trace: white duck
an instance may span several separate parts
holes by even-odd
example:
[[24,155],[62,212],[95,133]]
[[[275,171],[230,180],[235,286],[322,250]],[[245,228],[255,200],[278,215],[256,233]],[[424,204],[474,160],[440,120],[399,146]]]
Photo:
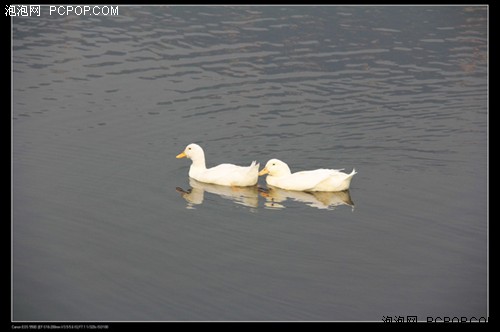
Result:
[[290,169],[286,163],[277,159],[270,159],[267,163],[264,169],[258,173],[261,175],[268,174],[266,180],[267,184],[280,188],[288,190],[301,191],[342,191],[348,189],[352,178],[356,173],[355,169],[349,174],[344,173],[340,170],[328,169],[318,169],[314,170],[297,172],[292,174]]
[[204,151],[199,145],[192,143],[187,146],[183,152],[176,156],[177,159],[186,157],[192,160],[189,172],[189,176],[197,181],[227,186],[252,186],[257,184],[258,180],[258,174],[259,164],[253,161],[250,166],[244,167],[226,163],[210,168],[206,168]]

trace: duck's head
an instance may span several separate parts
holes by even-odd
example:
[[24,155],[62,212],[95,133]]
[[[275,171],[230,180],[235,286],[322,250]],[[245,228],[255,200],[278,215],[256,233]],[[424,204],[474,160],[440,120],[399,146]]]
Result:
[[290,169],[286,163],[280,160],[276,159],[272,159],[267,162],[265,167],[259,172],[259,176],[261,176],[267,174],[278,177],[287,175],[291,174],[291,173]]
[[197,157],[204,157],[204,153],[202,148],[198,145],[194,143],[192,143],[187,146],[182,153],[178,154],[176,157],[178,159],[182,158],[197,159]]

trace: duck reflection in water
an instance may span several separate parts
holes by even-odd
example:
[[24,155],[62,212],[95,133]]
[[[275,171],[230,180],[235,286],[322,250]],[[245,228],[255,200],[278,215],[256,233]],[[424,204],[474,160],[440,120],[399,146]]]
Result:
[[297,202],[301,202],[311,207],[332,210],[337,207],[343,205],[350,206],[354,211],[354,204],[351,198],[349,190],[337,192],[310,192],[285,190],[271,186],[264,188],[255,186],[247,187],[234,187],[203,183],[192,178],[189,178],[189,184],[191,188],[187,190],[177,187],[176,189],[187,202],[186,209],[194,209],[196,205],[204,204],[205,192],[212,193],[241,205],[252,208],[258,208],[259,195],[265,198],[264,208],[273,209],[281,209],[286,207],[285,202],[289,199]]
[[177,192],[181,193],[181,196],[188,202],[187,209],[194,209],[195,205],[203,204],[205,192],[216,194],[223,198],[231,200],[238,204],[253,208],[258,208],[258,190],[257,186],[243,187],[233,187],[204,183],[189,177],[189,184],[192,189],[185,190],[179,187],[175,188]]
[[300,202],[305,203],[306,205],[320,209],[329,209],[331,210],[339,206],[344,205],[350,206],[354,211],[354,204],[351,198],[349,190],[334,192],[314,192],[294,191],[286,190],[274,187],[268,185],[267,189],[258,188],[261,195],[266,198],[265,207],[275,209],[285,208],[286,207],[282,204],[289,199]]

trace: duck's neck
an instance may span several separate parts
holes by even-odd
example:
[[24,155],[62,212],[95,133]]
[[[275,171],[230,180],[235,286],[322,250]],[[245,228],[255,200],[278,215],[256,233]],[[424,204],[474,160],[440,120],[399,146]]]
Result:
[[192,164],[190,168],[191,170],[195,170],[199,171],[202,170],[206,170],[206,168],[205,157],[203,153],[201,153],[190,159],[192,160]]
[[276,177],[281,177],[288,176],[292,174],[290,169],[288,165],[285,164],[278,172],[274,172],[276,173],[272,175]]
[[285,165],[285,168],[284,168],[282,173],[281,176],[287,176],[292,174],[292,173],[288,165]]

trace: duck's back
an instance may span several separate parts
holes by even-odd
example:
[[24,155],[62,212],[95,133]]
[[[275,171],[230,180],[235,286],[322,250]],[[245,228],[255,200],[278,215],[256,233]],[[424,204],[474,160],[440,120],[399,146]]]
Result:
[[317,184],[311,191],[329,191],[333,192],[338,191],[343,191],[349,189],[350,184],[352,177],[357,173],[354,169],[350,174],[348,174],[341,172],[333,173],[328,177],[322,181]]
[[[316,169],[318,170],[302,171],[278,178],[268,176],[268,184],[276,186],[287,190],[306,191],[341,191],[347,189],[350,183],[350,179],[354,174],[350,175],[334,169]],[[349,177],[346,189],[339,189],[345,187],[345,180]]]
[[258,178],[258,169],[259,165],[253,162],[251,166],[240,166],[232,164],[221,164],[208,169],[193,176],[196,180],[204,182],[228,186],[247,186],[256,185]]

